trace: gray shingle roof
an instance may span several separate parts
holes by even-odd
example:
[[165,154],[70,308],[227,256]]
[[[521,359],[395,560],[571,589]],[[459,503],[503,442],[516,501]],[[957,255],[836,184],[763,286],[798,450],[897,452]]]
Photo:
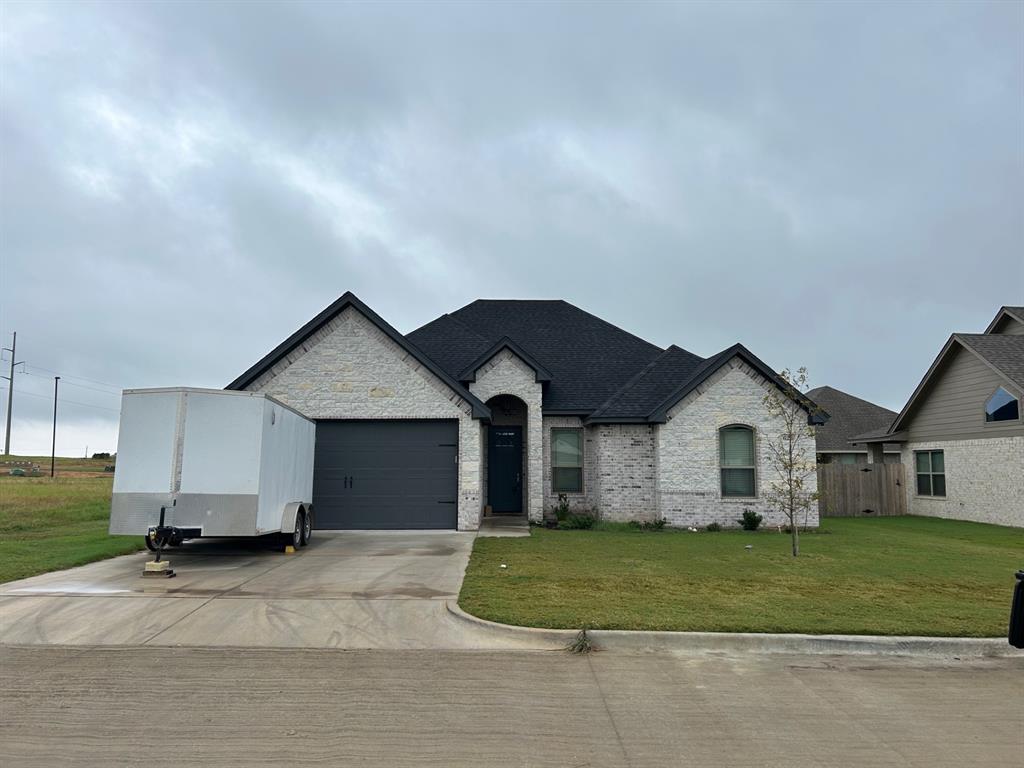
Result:
[[1024,390],[1024,335],[982,334],[966,334],[956,333],[954,337],[981,357],[1004,376],[1020,388]]
[[[852,438],[859,435],[885,433],[897,416],[897,413],[829,386],[825,386],[810,390],[807,394],[809,398],[830,414],[830,420],[825,424],[818,427],[816,435],[818,452],[841,451],[851,451],[856,449],[849,443]],[[891,444],[885,444],[885,449],[898,450],[898,446]]]
[[664,350],[562,300],[477,300],[455,312],[442,316],[407,335],[408,339],[453,377],[458,377],[468,365],[504,337],[509,337],[549,371],[552,379],[545,391],[544,409],[589,413],[600,406],[647,365],[662,354]]
[[649,363],[590,415],[593,420],[605,417],[625,418],[646,416],[681,384],[691,377],[705,360],[675,345],[671,345],[664,352]]

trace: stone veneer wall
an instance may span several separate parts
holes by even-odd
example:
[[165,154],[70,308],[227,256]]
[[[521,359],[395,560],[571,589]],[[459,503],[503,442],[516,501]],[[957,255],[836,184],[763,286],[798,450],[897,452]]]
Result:
[[543,420],[543,475],[544,509],[553,509],[558,503],[558,494],[552,490],[551,435],[552,428],[578,428],[583,429],[584,456],[583,473],[583,492],[566,494],[571,510],[592,510],[600,506],[597,479],[596,440],[596,428],[583,428],[580,417],[546,416]]
[[[782,420],[770,417],[761,401],[771,383],[736,357],[669,411],[669,421],[657,429],[658,485],[657,491],[659,511],[669,525],[683,527],[702,527],[712,522],[735,528],[744,509],[750,509],[764,515],[764,526],[785,525],[787,520],[783,514],[769,508],[764,497],[764,488],[774,477],[764,442],[766,434],[777,434]],[[756,497],[748,499],[722,498],[720,487],[719,442],[718,429],[731,424],[741,424],[755,428]],[[804,459],[812,468],[815,464],[815,442],[812,437],[807,443]],[[808,525],[817,527],[818,511],[815,503],[807,519]],[[810,492],[816,490],[816,474],[812,472],[808,480]]]
[[526,495],[529,520],[541,522],[543,514],[543,471],[542,386],[536,379],[535,371],[508,349],[502,349],[476,371],[475,381],[470,384],[470,391],[484,402],[497,395],[512,395],[522,400],[527,406],[526,428],[523,441],[526,458]]
[[[914,442],[903,445],[902,462],[906,473],[907,509],[910,514],[965,520],[1024,528],[1024,436],[979,439]],[[918,496],[916,488],[916,461],[913,453],[918,450],[943,450],[947,496],[943,497]]]
[[481,428],[471,417],[471,406],[354,308],[349,307],[318,330],[252,383],[247,389],[272,395],[312,419],[457,419],[459,424],[459,477],[458,526],[461,531],[478,529],[482,506],[481,489]]

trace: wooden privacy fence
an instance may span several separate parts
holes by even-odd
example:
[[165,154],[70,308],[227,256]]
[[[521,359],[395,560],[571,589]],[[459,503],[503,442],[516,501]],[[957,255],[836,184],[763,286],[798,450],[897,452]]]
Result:
[[819,512],[821,516],[845,517],[856,516],[886,516],[906,514],[906,494],[903,464],[822,464],[817,467],[819,497]]

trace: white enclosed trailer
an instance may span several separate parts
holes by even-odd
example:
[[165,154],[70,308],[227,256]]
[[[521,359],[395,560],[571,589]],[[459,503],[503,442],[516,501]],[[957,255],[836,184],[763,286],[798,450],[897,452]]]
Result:
[[315,423],[278,401],[260,393],[190,388],[162,388],[158,389],[129,389],[123,391],[117,457],[111,508],[110,534],[144,535],[150,545],[157,525],[175,528],[173,544],[188,538],[278,535],[292,545],[306,544],[312,531],[312,494]]

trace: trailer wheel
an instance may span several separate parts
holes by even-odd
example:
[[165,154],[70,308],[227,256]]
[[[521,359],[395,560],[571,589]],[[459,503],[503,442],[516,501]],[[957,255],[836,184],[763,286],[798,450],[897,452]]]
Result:
[[301,544],[303,546],[307,546],[311,540],[312,532],[312,516],[306,509],[302,514],[303,523],[302,527]]
[[152,552],[156,552],[157,548],[152,541],[148,533],[144,538],[145,545],[148,550]]
[[302,544],[303,521],[305,516],[303,512],[299,512],[295,518],[294,530],[290,534],[286,533],[281,534],[284,547],[292,547],[297,550]]

